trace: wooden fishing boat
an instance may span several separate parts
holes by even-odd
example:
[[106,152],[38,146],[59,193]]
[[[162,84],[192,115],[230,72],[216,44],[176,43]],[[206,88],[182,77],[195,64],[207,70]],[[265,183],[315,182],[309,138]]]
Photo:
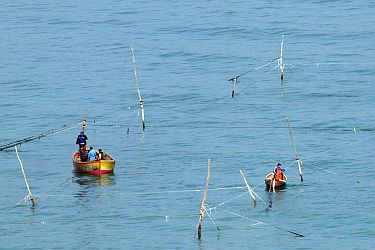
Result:
[[[285,186],[287,182],[287,177],[284,173],[283,175],[283,180],[275,180],[275,188],[280,188],[285,187]],[[270,172],[272,173],[267,174],[267,176],[265,178],[265,183],[267,186],[268,187],[272,187],[273,185],[274,177],[274,173]]]
[[107,153],[103,151],[103,160],[85,161],[86,162],[81,161],[80,157],[80,153],[77,151],[72,155],[72,159],[75,172],[80,173],[98,175],[110,173],[112,173],[115,167],[115,161],[112,156]]

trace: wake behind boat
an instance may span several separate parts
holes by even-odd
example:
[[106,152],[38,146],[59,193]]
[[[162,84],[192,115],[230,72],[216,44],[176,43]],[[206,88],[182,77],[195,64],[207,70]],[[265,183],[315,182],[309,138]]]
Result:
[[72,155],[72,159],[75,172],[80,173],[98,175],[104,174],[111,173],[114,171],[115,165],[115,161],[113,157],[107,153],[103,151],[102,150],[102,155],[101,159],[97,159],[92,161],[83,161],[81,160],[81,156],[79,151],[77,151]]

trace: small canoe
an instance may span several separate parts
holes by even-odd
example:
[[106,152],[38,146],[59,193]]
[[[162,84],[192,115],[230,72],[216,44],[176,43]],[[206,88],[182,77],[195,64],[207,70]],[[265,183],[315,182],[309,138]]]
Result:
[[[285,187],[285,186],[287,182],[287,177],[284,173],[283,175],[283,180],[275,180],[275,188],[280,188]],[[265,183],[267,186],[268,187],[272,186],[273,184],[272,185],[274,178],[274,173],[269,173],[265,178]]]
[[72,156],[72,159],[75,172],[79,173],[88,174],[99,175],[103,174],[112,173],[115,167],[115,161],[112,156],[105,152],[103,152],[103,160],[87,161],[83,162],[80,158],[80,154],[77,150]]

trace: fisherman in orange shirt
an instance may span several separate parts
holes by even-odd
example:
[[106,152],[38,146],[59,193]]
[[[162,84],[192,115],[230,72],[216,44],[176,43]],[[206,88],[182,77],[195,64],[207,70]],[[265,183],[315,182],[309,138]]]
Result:
[[276,181],[281,180],[283,180],[283,172],[286,170],[281,168],[281,163],[278,163],[274,170],[274,177]]

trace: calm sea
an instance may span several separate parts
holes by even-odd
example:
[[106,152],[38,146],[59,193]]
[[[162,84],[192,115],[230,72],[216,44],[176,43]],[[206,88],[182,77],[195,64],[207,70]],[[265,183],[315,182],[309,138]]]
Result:
[[[1,152],[0,197],[0,249],[308,249],[374,249],[375,229],[374,202],[375,100],[375,49],[375,3],[370,1],[53,1],[9,1],[1,3],[0,66],[0,104],[1,144],[80,122],[86,110],[88,118],[87,136],[90,144],[112,154],[117,161],[114,175],[97,177],[77,176],[72,172],[71,154],[76,150],[75,139],[80,130],[79,126],[20,146],[19,151],[32,192],[38,199],[36,208],[32,209],[30,203],[21,201],[28,193],[14,149]],[[282,163],[289,179],[287,189],[270,194],[264,184],[264,177],[278,162]],[[208,159],[211,159],[211,175],[207,199],[208,215],[204,216],[201,241],[195,235],[206,177]],[[146,130],[142,131],[133,71],[130,45],[135,50],[139,83],[145,106]],[[282,34],[284,38],[285,77],[282,86],[276,63],[260,68],[279,56]],[[300,180],[286,119],[290,121],[302,167],[304,182]],[[246,190],[240,169],[261,199],[255,208]],[[250,72],[239,78],[236,97],[231,98],[232,87],[228,79],[245,72]],[[306,236],[296,237],[291,231]]]

